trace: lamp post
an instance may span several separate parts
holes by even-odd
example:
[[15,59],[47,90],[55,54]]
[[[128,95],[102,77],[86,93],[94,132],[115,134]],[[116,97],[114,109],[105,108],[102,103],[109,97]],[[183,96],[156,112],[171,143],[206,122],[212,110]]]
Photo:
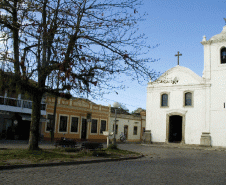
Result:
[[17,130],[16,132],[17,128],[16,128],[18,125],[18,120],[14,120],[13,124],[14,122],[13,129],[14,135],[14,139],[17,140],[19,139],[19,136],[17,134]]
[[114,132],[113,143],[111,144],[116,145],[116,125],[117,119],[116,121],[117,117],[117,109],[115,107],[115,117],[114,128]]

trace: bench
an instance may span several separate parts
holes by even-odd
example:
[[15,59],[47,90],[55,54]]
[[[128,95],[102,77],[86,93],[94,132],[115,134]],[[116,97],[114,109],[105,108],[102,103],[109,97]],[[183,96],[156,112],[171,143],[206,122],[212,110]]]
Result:
[[55,144],[56,148],[58,146],[65,147],[69,147],[73,148],[77,147],[77,143],[76,140],[64,138],[60,138],[62,139],[56,141]]

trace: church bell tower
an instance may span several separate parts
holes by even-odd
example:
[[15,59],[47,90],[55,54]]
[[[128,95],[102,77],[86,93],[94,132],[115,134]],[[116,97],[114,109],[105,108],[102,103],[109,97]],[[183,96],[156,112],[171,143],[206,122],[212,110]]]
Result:
[[[211,134],[212,142],[214,137],[219,137],[218,133],[222,130],[222,125],[226,125],[226,26],[224,26],[222,32],[212,37],[207,41],[205,35],[201,43],[204,47],[204,64],[203,79],[205,80],[206,84],[210,86],[210,88],[206,89],[206,96],[205,107],[206,111],[205,126],[205,132]],[[221,145],[221,143],[216,143],[213,145]]]

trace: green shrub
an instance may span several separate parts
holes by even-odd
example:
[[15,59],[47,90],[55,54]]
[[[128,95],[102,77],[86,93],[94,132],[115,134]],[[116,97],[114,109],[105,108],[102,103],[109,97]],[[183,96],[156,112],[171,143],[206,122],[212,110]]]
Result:
[[105,157],[109,155],[104,151],[93,151],[92,156],[99,157]]
[[108,149],[113,150],[118,150],[117,145],[112,144],[110,145],[109,145]]
[[65,148],[65,152],[77,152],[80,151],[76,148]]

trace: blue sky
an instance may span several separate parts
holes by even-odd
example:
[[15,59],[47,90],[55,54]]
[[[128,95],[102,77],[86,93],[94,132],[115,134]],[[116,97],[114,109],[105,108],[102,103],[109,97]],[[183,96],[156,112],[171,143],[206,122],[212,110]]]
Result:
[[[177,59],[174,55],[179,51],[183,54],[180,58],[180,65],[188,68],[192,70],[200,76],[202,76],[203,68],[203,47],[201,43],[203,36],[205,35],[208,41],[213,36],[221,32],[226,22],[222,19],[226,17],[226,1],[210,0],[199,0],[201,1],[193,0],[143,0],[144,5],[140,7],[139,12],[147,12],[148,14],[145,21],[139,23],[141,33],[145,33],[148,38],[147,43],[152,46],[159,44],[157,48],[151,50],[147,56],[154,59],[160,59],[159,61],[149,64],[151,68],[161,73],[177,65]],[[105,95],[101,98],[92,100],[94,103],[105,105],[112,104],[116,101],[121,103],[127,107],[130,112],[139,107],[146,109],[146,93],[147,81],[142,86],[136,82],[132,82],[128,79],[124,78],[124,84],[127,88],[123,90],[117,90],[118,94],[114,92],[110,94]]]

